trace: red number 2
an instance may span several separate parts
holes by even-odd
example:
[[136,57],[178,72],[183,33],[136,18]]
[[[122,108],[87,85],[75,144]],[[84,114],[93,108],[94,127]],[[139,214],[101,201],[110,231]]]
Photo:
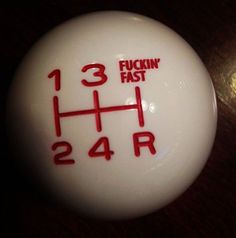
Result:
[[57,142],[52,145],[51,149],[54,151],[55,151],[59,148],[64,148],[64,150],[63,151],[58,153],[54,155],[54,163],[57,165],[62,165],[73,164],[76,162],[72,159],[66,158],[65,157],[70,155],[72,151],[72,147],[71,144],[65,141],[60,141],[62,142]]
[[104,73],[105,71],[105,66],[101,64],[87,64],[89,65],[85,65],[81,70],[82,72],[86,72],[90,69],[97,69],[97,71],[93,73],[93,76],[101,78],[99,79],[101,80],[91,82],[85,79],[84,79],[81,81],[83,85],[89,87],[98,86],[104,84],[107,80],[108,79],[106,74]]

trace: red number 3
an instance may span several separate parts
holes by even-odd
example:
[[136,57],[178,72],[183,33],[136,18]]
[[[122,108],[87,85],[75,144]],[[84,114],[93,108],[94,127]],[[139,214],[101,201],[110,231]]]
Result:
[[96,69],[98,70],[93,73],[93,76],[100,78],[100,80],[94,81],[92,82],[85,79],[84,79],[81,81],[83,85],[89,87],[98,86],[104,84],[107,80],[108,79],[106,74],[104,73],[105,71],[105,66],[101,64],[87,64],[89,65],[85,65],[81,70],[82,72],[86,72],[90,69]]

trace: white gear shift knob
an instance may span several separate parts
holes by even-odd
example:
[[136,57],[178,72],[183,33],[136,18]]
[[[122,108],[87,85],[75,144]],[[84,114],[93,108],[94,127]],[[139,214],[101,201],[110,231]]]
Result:
[[53,195],[82,213],[90,216],[111,219],[120,219],[138,217],[152,212],[171,202],[188,188],[199,174],[205,164],[212,147],[216,130],[217,112],[215,95],[211,80],[200,59],[189,45],[177,34],[162,24],[149,18],[132,13],[108,11],[89,14],[71,20],[54,29],[44,37],[33,47],[20,66],[11,88],[8,107],[8,129],[13,148],[30,167],[30,168]]

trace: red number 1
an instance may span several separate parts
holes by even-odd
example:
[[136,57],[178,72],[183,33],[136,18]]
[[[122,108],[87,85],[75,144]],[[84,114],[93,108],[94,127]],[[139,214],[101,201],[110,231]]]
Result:
[[56,69],[54,70],[48,74],[48,78],[54,78],[55,80],[55,90],[58,91],[60,90],[61,86],[61,73],[60,69]]

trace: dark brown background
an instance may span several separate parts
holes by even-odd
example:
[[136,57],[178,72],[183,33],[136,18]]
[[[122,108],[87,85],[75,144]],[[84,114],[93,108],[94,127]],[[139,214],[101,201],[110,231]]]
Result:
[[201,57],[212,77],[218,98],[219,119],[215,144],[211,155],[205,168],[197,180],[188,191],[173,203],[159,211],[150,215],[135,220],[116,222],[97,221],[82,219],[79,215],[48,200],[33,184],[30,180],[20,172],[6,149],[5,135],[5,126],[1,127],[1,135],[3,139],[1,143],[1,195],[2,200],[0,213],[3,217],[2,227],[6,230],[6,234],[0,237],[10,237],[13,233],[15,237],[102,237],[193,237],[236,237],[236,120],[236,0],[221,0],[207,1],[194,0],[190,1],[186,0],[132,1],[99,1],[79,0],[75,1],[69,0],[47,1],[41,0],[40,3],[4,5],[0,6],[0,71],[0,92],[2,121],[4,114],[4,105],[8,88],[15,70],[22,58],[32,45],[39,37],[58,24],[72,17],[88,12],[99,10],[123,10],[137,12],[156,19],[171,27],[187,40]]

